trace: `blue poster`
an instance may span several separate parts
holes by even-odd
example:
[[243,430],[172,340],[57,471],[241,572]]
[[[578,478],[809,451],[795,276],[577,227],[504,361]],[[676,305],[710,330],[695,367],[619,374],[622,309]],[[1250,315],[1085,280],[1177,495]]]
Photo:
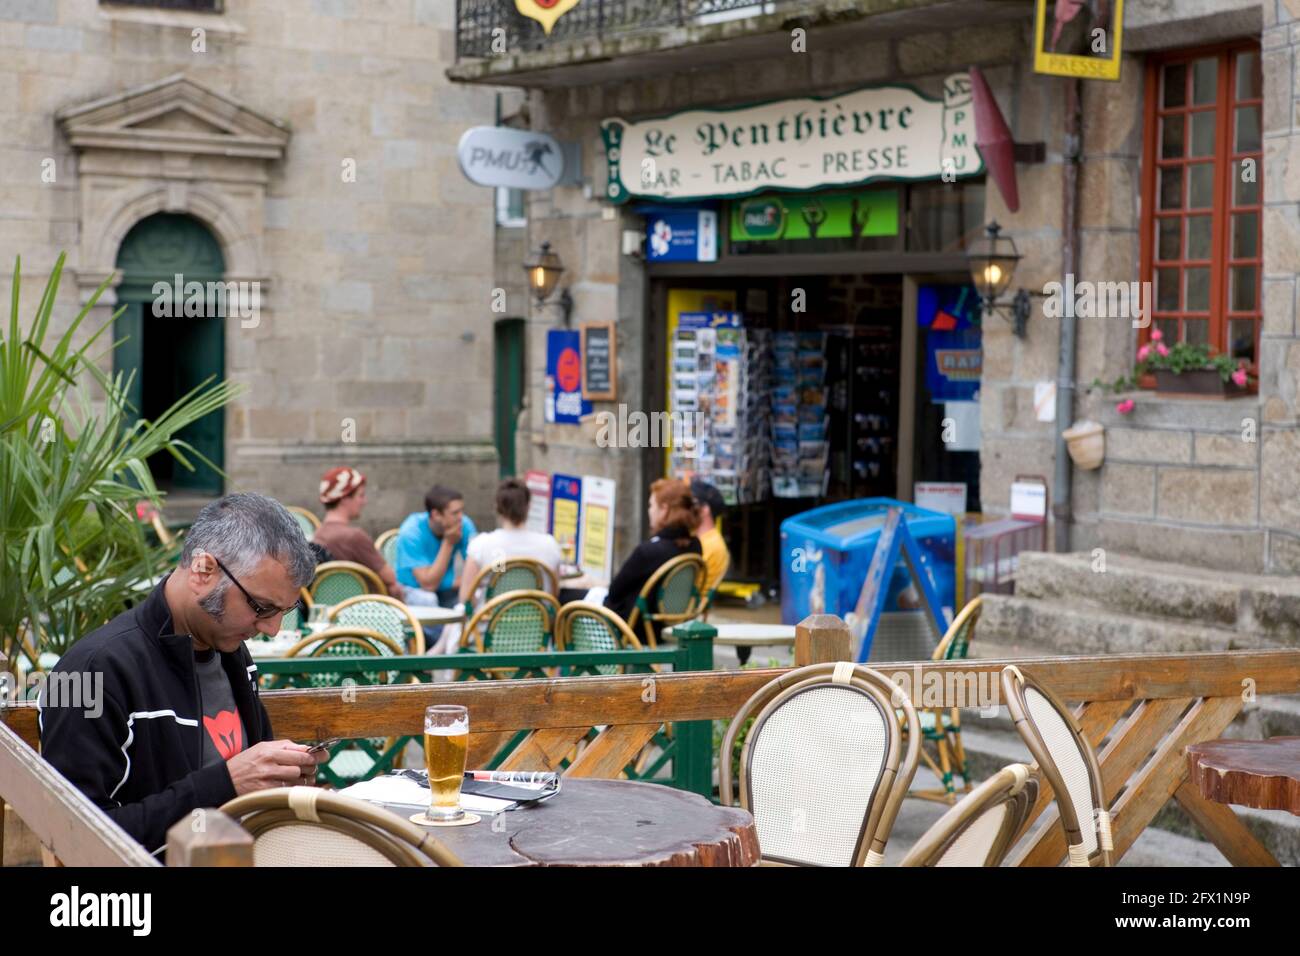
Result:
[[923,286],[918,289],[917,306],[917,323],[926,333],[925,385],[933,402],[972,401],[979,391],[982,368],[981,330],[977,322],[978,301],[974,288],[970,286]]
[[552,534],[560,545],[565,561],[569,563],[576,563],[580,545],[581,511],[581,496],[582,482],[580,478],[556,473],[552,476],[551,495],[551,522]]
[[582,417],[592,413],[591,403],[582,397],[581,381],[580,334],[577,330],[552,329],[547,332],[547,359],[545,385],[545,422],[576,425]]
[[712,210],[686,209],[684,210],[658,211],[646,216],[646,259],[650,262],[716,262],[718,239],[717,212]]

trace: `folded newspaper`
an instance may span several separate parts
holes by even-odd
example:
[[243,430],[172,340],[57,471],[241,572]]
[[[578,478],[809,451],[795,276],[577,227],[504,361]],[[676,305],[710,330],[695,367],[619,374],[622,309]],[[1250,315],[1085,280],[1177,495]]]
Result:
[[[560,776],[553,772],[509,771],[480,771],[466,771],[462,789],[461,803],[464,809],[471,812],[493,814],[511,810],[548,799],[560,791]],[[429,791],[426,770],[401,770],[354,784],[340,791],[342,795],[413,811],[426,808],[429,804]]]

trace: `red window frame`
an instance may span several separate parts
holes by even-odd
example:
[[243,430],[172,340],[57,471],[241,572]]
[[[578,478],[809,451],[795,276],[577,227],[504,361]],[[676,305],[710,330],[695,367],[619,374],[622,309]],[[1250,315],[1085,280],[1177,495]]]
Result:
[[[1237,64],[1241,54],[1255,55],[1257,78],[1262,70],[1259,44],[1251,40],[1223,45],[1188,49],[1150,57],[1147,62],[1144,134],[1141,192],[1141,278],[1152,285],[1152,324],[1139,332],[1139,343],[1148,343],[1153,328],[1162,327],[1170,344],[1185,337],[1188,319],[1206,321],[1209,347],[1219,353],[1233,351],[1229,339],[1233,323],[1253,322],[1253,344],[1248,367],[1257,373],[1262,319],[1263,226],[1262,78],[1258,97],[1238,99]],[[1214,104],[1193,105],[1193,62],[1212,57],[1218,59]],[[1239,108],[1255,109],[1260,122],[1258,149],[1236,150],[1235,121]],[[1253,256],[1233,257],[1233,215],[1254,214],[1256,231]],[[1193,157],[1192,115],[1214,112],[1214,146],[1211,154]],[[1212,205],[1190,208],[1192,167],[1213,163]],[[1161,80],[1165,67],[1181,64],[1187,67],[1182,105],[1165,107]],[[1188,269],[1209,269],[1207,309],[1188,309]],[[1164,170],[1182,169],[1179,181],[1180,198],[1177,207],[1158,208],[1157,184]],[[1188,245],[1191,219],[1210,218],[1209,257],[1189,258]],[[1232,270],[1245,279],[1254,268],[1253,309],[1231,310]],[[1182,155],[1164,157],[1161,140],[1161,120],[1182,117]],[[1169,221],[1178,221],[1178,257],[1159,259],[1158,229]],[[1255,163],[1254,203],[1238,203],[1234,188],[1248,158]],[[1164,276],[1177,275],[1177,305],[1163,309],[1159,271]]]

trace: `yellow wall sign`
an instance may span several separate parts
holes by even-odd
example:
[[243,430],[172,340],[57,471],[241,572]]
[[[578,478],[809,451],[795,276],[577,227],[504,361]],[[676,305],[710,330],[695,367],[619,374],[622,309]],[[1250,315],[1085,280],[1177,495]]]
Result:
[[1048,0],[1036,0],[1034,55],[1034,70],[1039,73],[1089,79],[1118,80],[1120,76],[1123,0],[1113,0],[1112,4],[1098,4],[1103,13],[1094,16],[1091,4],[1083,0],[1053,0],[1048,17]]
[[545,33],[549,35],[558,19],[578,4],[581,0],[515,0],[516,9],[520,14],[535,20],[541,24]]

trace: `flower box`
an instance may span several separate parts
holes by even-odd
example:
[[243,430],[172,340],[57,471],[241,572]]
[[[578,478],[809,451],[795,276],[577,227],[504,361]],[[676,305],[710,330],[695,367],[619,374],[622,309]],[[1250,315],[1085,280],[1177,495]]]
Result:
[[1178,373],[1169,370],[1159,369],[1154,370],[1155,386],[1158,395],[1185,395],[1201,397],[1215,397],[1224,398],[1247,394],[1249,390],[1248,386],[1239,386],[1230,379],[1225,381],[1215,368],[1189,370]]

